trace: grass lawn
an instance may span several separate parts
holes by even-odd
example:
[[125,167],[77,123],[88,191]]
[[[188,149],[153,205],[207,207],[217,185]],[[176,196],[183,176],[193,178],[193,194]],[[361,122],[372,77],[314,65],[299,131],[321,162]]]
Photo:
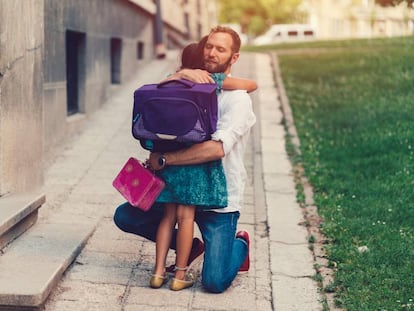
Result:
[[[331,263],[335,270],[335,281],[329,289],[335,291],[337,305],[347,310],[414,310],[414,37],[385,39],[328,42],[291,46],[277,46],[276,49],[301,49],[300,53],[284,54],[279,55],[280,66],[301,144],[301,155],[299,160],[305,169],[305,174],[314,188],[314,199],[320,215],[324,220],[320,228],[330,241],[326,248]],[[367,247],[364,253],[357,250],[361,247]],[[274,50],[276,46],[264,48]]]

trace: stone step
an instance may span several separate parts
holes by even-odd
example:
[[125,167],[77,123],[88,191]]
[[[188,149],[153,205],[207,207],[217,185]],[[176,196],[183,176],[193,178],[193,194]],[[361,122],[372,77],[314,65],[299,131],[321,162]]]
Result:
[[0,257],[0,310],[37,310],[41,309],[50,293],[58,283],[65,271],[78,255],[95,229],[97,223],[82,224],[72,223],[37,223],[22,236],[8,246]]
[[30,193],[25,194],[15,194],[4,196],[0,198],[0,250],[6,246],[22,234],[36,222],[38,214],[38,210],[45,201],[45,194]]

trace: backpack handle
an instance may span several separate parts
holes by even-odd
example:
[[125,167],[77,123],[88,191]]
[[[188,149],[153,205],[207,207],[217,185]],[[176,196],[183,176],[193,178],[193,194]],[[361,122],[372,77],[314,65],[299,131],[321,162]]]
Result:
[[182,79],[175,79],[173,80],[169,80],[162,82],[157,85],[157,88],[160,88],[172,83],[176,84],[180,84],[188,88],[192,88],[195,84],[194,82],[188,80]]

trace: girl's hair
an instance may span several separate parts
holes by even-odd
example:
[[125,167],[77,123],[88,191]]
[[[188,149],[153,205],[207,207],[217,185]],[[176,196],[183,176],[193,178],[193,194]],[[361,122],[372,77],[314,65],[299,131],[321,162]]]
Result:
[[199,55],[197,54],[198,48],[198,43],[191,43],[184,47],[184,48],[182,52],[181,61],[181,67],[184,68],[193,69],[197,69],[199,65],[200,61],[199,60]]
[[202,69],[204,68],[203,59],[203,54],[204,46],[206,42],[208,37],[204,36],[198,43],[191,43],[184,47],[181,58],[181,68],[196,69]]

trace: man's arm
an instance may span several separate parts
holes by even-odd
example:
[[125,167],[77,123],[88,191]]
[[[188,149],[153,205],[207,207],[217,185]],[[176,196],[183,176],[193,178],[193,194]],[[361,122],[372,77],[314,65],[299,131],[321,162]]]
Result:
[[[224,157],[224,152],[223,145],[221,141],[216,141],[211,140],[193,145],[188,148],[176,151],[164,153],[163,155],[165,159],[165,165],[185,165],[198,164],[220,159]],[[152,169],[157,170],[162,169],[159,162],[159,159],[161,155],[160,153],[151,153],[149,158],[148,163]]]

